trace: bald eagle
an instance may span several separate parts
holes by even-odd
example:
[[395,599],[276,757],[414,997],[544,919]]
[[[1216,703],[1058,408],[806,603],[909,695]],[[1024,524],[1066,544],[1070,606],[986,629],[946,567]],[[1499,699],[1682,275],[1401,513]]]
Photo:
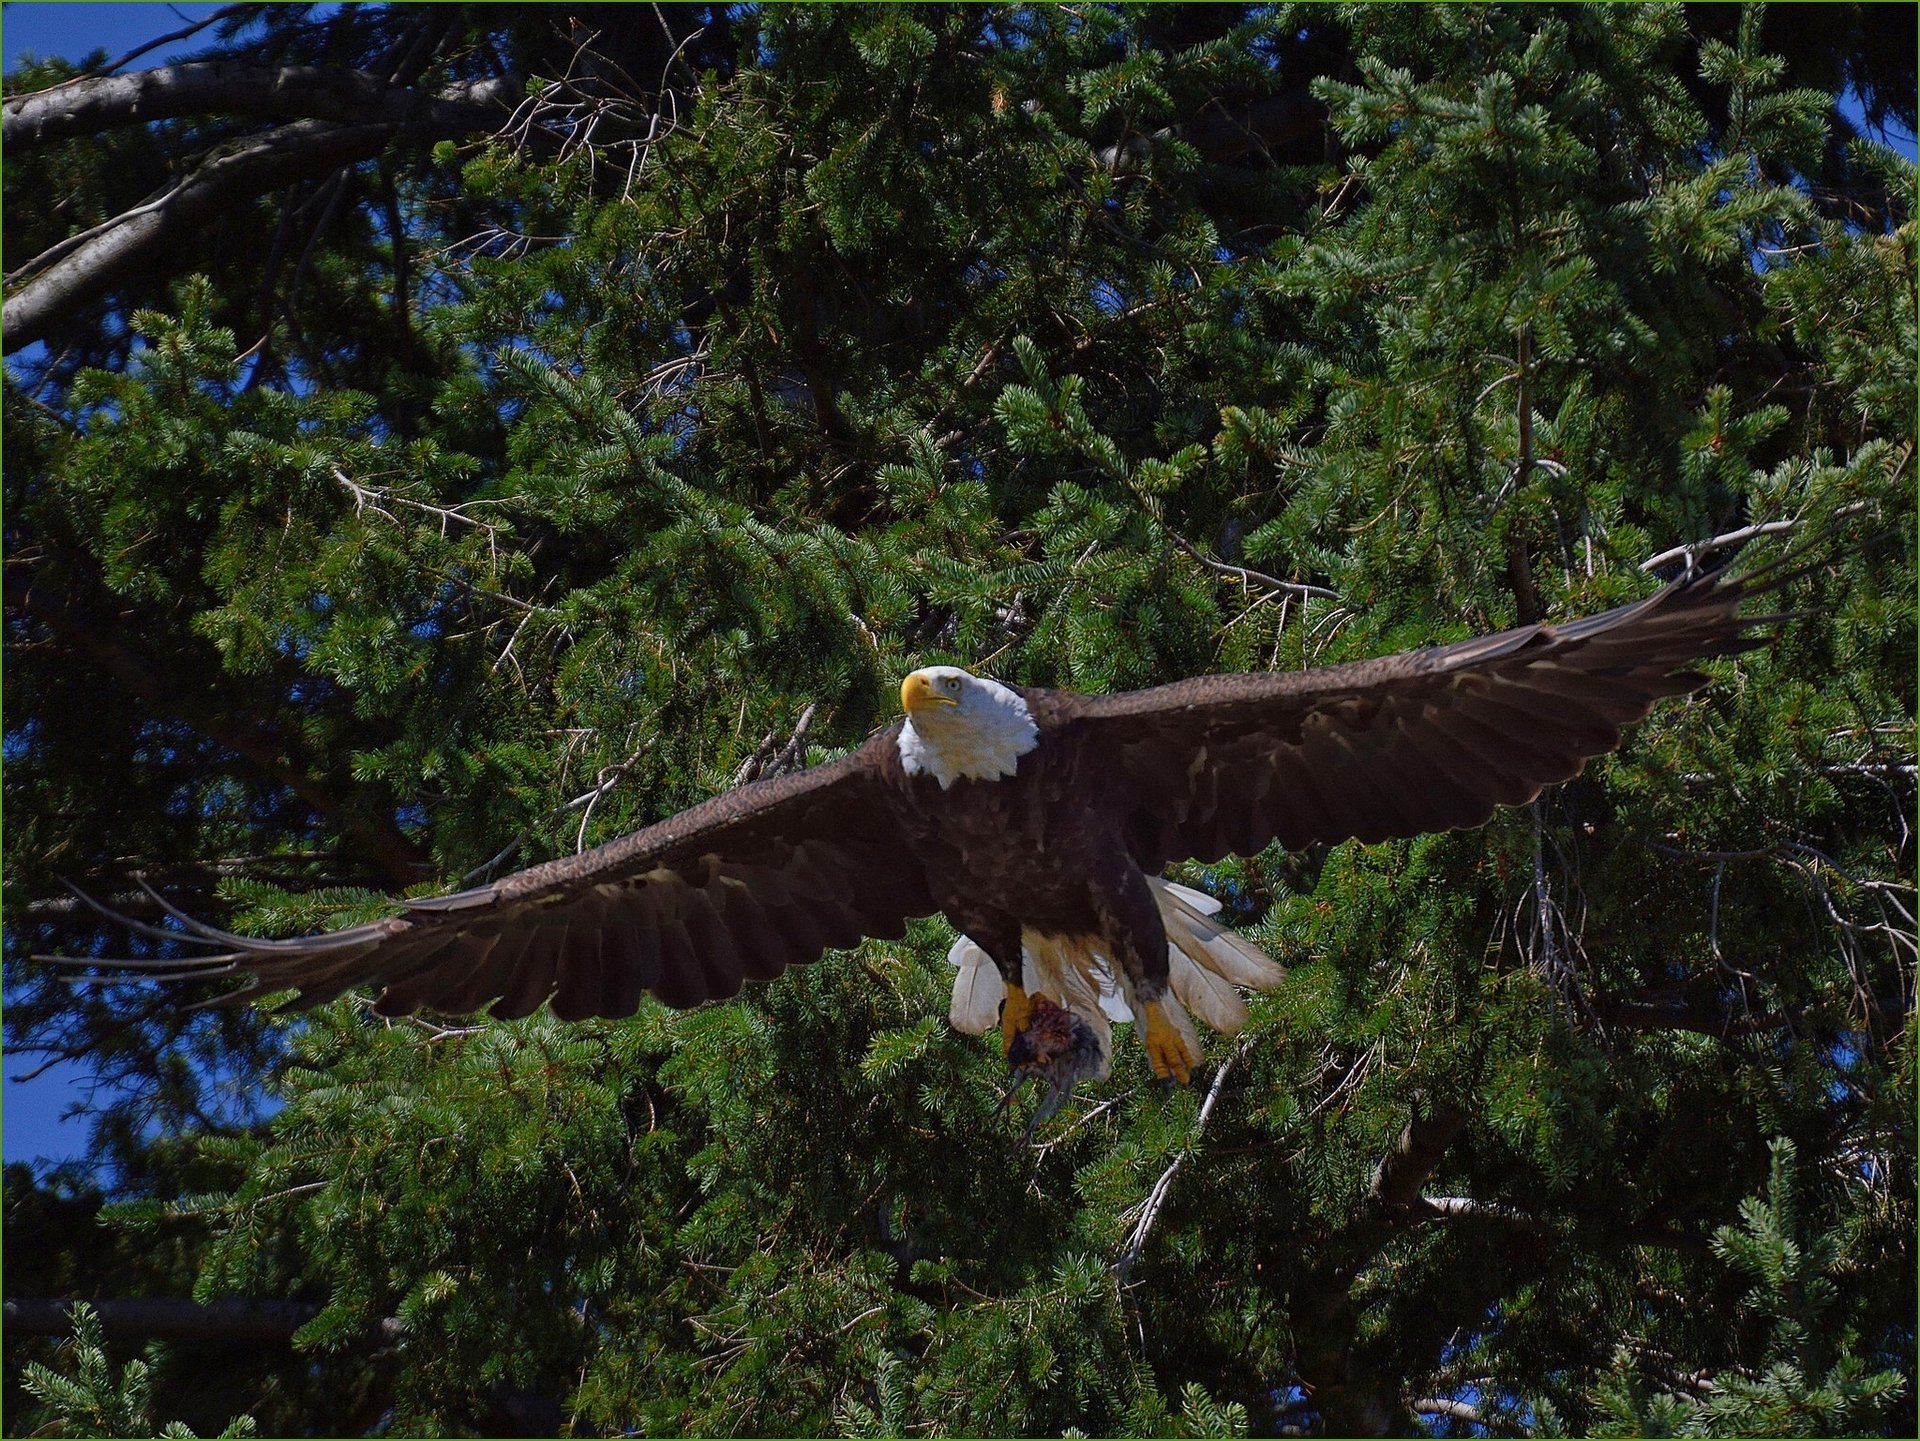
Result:
[[1186,1081],[1202,1052],[1188,1009],[1224,1032],[1248,1016],[1238,988],[1276,985],[1283,968],[1216,920],[1217,902],[1160,878],[1169,863],[1355,839],[1370,842],[1486,823],[1496,807],[1521,805],[1619,743],[1622,728],[1704,681],[1692,663],[1758,646],[1740,603],[1779,583],[1686,577],[1644,600],[1564,625],[1537,624],[1441,647],[1294,673],[1214,675],[1111,696],[1014,686],[946,665],[914,670],[901,684],[902,717],[838,760],[742,787],[623,838],[447,897],[409,901],[394,918],[300,939],[262,940],[219,931],[172,912],[187,930],[157,932],[219,949],[196,959],[124,964],[170,980],[245,973],[241,990],[291,990],[300,1009],[361,986],[378,988],[375,1010],[525,1017],[546,1001],[561,1020],[630,1016],[647,993],[673,1008],[690,1008],[867,938],[900,938],[909,919],[942,913],[959,933],[951,1021],[976,1035],[998,1021],[1009,1062],[1064,1087],[1107,1072],[1112,1020],[1135,1020],[1154,1075]]

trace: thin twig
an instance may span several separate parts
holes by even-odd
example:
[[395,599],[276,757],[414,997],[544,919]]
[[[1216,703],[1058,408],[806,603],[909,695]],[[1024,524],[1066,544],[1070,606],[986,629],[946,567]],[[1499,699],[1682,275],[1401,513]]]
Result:
[[1177,548],[1204,567],[1214,572],[1276,592],[1328,598],[1339,601],[1339,593],[1328,588],[1305,583],[1286,581],[1248,568],[1230,564],[1206,556],[1175,531],[1166,532]]
[[1162,1210],[1175,1178],[1196,1150],[1215,1106],[1224,1090],[1225,1083],[1236,1062],[1248,1053],[1255,1038],[1250,1034],[1242,1039],[1238,1047],[1219,1067],[1199,1111],[1192,1137],[1188,1144],[1165,1169],[1142,1204],[1140,1217],[1121,1256],[1114,1267],[1119,1285],[1125,1285],[1128,1273],[1140,1254]]
[[[585,806],[589,808],[628,772],[652,745],[655,737],[650,738],[625,761],[616,766],[602,770],[594,788],[555,807],[524,829],[493,857],[463,875],[458,883],[464,887],[495,870],[517,851],[538,829],[570,811]],[[585,817],[581,834],[584,838]]]
[[[1648,573],[1676,560],[1685,560],[1690,572],[1697,557],[1765,535],[1787,533],[1797,528],[1806,517],[1802,516],[1784,520],[1759,522],[1697,542],[1692,542],[1672,547],[1641,563],[1638,570]],[[1832,518],[1837,519],[1861,512],[1867,508],[1867,502],[1854,502],[1834,510]]]

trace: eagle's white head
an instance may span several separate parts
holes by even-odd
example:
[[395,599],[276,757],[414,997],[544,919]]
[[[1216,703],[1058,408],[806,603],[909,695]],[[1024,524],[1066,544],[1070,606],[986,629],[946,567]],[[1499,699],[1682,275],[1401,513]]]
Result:
[[901,703],[907,717],[898,741],[902,763],[908,774],[931,774],[944,790],[960,779],[998,779],[1015,774],[1018,759],[1037,745],[1037,727],[1024,700],[1016,692],[990,679],[976,677],[954,666],[933,666],[914,671],[902,682]]

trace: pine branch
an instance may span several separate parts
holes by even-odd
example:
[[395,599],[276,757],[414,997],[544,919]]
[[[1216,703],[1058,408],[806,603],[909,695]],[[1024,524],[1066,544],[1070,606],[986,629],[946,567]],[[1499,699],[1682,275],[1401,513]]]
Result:
[[1119,1284],[1124,1286],[1132,1266],[1138,1259],[1151,1232],[1161,1213],[1173,1182],[1183,1167],[1194,1155],[1235,1063],[1247,1054],[1255,1038],[1249,1034],[1241,1040],[1237,1048],[1219,1067],[1200,1108],[1191,1140],[1175,1157],[1159,1177],[1140,1207],[1140,1216],[1114,1269]]
[[[263,1345],[291,1344],[294,1334],[323,1309],[318,1303],[290,1300],[237,1298],[205,1303],[179,1298],[112,1298],[87,1301],[98,1315],[105,1335],[116,1338]],[[4,1301],[4,1327],[10,1335],[63,1335],[71,1332],[73,1299],[9,1298]],[[406,1328],[396,1317],[381,1318],[364,1344],[391,1344],[404,1339]]]
[[138,653],[113,622],[60,599],[10,566],[5,579],[6,603],[50,628],[59,638],[156,711],[171,714],[244,759],[263,777],[290,790],[379,864],[392,884],[402,890],[418,881],[427,866],[426,853],[390,822],[375,821],[345,802],[312,774],[285,759],[290,747],[286,741],[250,731],[185,699],[183,688],[156,671],[148,659]]
[[1298,1344],[1297,1368],[1303,1385],[1323,1415],[1329,1435],[1387,1435],[1402,1425],[1402,1404],[1395,1379],[1384,1374],[1358,1346],[1358,1316],[1351,1289],[1355,1279],[1399,1230],[1432,1215],[1419,1193],[1447,1149],[1465,1128],[1469,1117],[1457,1106],[1441,1103],[1409,1121],[1391,1149],[1381,1159],[1352,1222],[1323,1249],[1321,1262],[1309,1271],[1307,1281],[1296,1294],[1292,1317]]

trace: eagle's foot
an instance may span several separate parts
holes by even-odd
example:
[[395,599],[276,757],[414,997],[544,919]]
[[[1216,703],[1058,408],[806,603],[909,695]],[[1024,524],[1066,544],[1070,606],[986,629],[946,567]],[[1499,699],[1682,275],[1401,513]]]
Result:
[[1007,1044],[1007,1057],[1015,1076],[1015,1084],[1001,1104],[1005,1106],[1030,1078],[1042,1081],[1049,1089],[1026,1128],[1018,1145],[1029,1142],[1035,1130],[1058,1111],[1080,1081],[1105,1073],[1101,1044],[1087,1022],[1041,993],[1029,999],[1022,993],[1020,997],[1030,1020]]
[[1185,1040],[1166,1018],[1161,1004],[1158,1000],[1145,1004],[1146,1022],[1144,1040],[1153,1074],[1160,1079],[1172,1078],[1183,1084],[1188,1083],[1193,1068],[1198,1065],[1200,1057],[1191,1050]]
[[1008,984],[1001,1012],[1003,1054],[1011,1063],[1013,1046],[1017,1038],[1029,1028],[1032,1016],[1032,1005],[1026,992],[1017,985]]

